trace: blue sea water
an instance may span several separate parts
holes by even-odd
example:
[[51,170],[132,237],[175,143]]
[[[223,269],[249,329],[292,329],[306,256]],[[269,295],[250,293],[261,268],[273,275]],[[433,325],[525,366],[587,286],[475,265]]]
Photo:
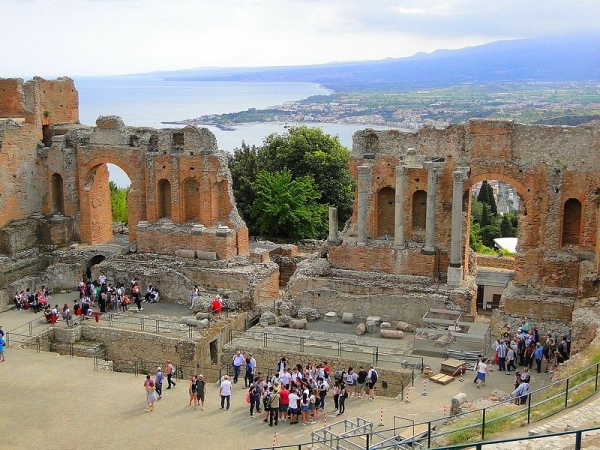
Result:
[[[315,95],[327,95],[329,91],[315,83],[259,82],[213,82],[191,81],[165,81],[159,76],[127,76],[123,77],[87,77],[75,78],[75,84],[79,93],[80,115],[81,124],[94,125],[97,118],[102,115],[119,115],[129,126],[143,126],[159,128],[177,126],[162,124],[161,122],[182,120],[210,114],[218,114],[242,111],[252,108],[260,109],[278,105],[290,101],[296,101]],[[273,133],[284,133],[286,126],[297,125],[290,123],[270,123],[266,124],[253,124],[241,126],[232,131],[225,131],[214,127],[206,126],[215,134],[219,149],[230,152],[239,147],[243,141],[250,145],[261,145],[265,137]],[[319,126],[328,134],[337,135],[344,146],[351,148],[353,132],[367,127],[363,125],[326,123],[322,124],[307,124],[309,126]],[[114,167],[110,167],[111,177],[120,187],[129,184],[126,176]],[[388,128],[371,126],[370,128],[383,129]]]

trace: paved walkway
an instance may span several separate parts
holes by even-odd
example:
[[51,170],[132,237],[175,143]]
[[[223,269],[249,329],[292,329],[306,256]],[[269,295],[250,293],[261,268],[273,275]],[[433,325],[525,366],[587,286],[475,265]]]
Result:
[[[173,448],[247,449],[272,446],[274,439],[279,446],[311,442],[311,431],[340,419],[332,414],[320,414],[320,422],[310,427],[282,423],[272,429],[259,418],[250,419],[245,399],[245,390],[235,385],[230,411],[219,409],[218,389],[214,384],[208,387],[205,412],[188,407],[187,383],[182,380],[175,389],[167,390],[153,413],[145,413],[144,378],[129,374],[93,370],[93,360],[22,349],[11,346],[5,351],[7,362],[0,365],[0,449],[92,449],[120,448],[124,449]],[[429,383],[426,387],[426,396],[422,395],[424,387],[420,378],[410,393],[410,404],[398,399],[377,397],[373,402],[351,398],[347,400],[345,417],[349,419],[359,416],[374,423],[375,427],[382,422],[386,428],[394,426],[394,417],[419,422],[441,418],[456,393],[465,392],[470,402],[490,394],[494,388],[510,393],[513,378],[496,371],[491,374],[486,387],[477,390],[472,382],[472,371],[467,374],[463,383],[455,381],[445,386]],[[579,409],[572,423],[587,427],[590,420],[600,421],[600,399]],[[31,313],[9,311],[0,314],[0,324],[7,331],[31,319]],[[533,375],[533,386],[548,382]],[[332,402],[329,397],[327,410],[331,411]],[[526,448],[512,443],[511,448]],[[536,444],[535,449],[548,448]],[[558,421],[564,423],[564,413]],[[524,428],[516,431],[526,433]]]

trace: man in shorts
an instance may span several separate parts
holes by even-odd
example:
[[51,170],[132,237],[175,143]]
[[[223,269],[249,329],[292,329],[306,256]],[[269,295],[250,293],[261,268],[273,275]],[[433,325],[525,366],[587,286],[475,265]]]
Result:
[[288,397],[289,406],[288,410],[290,419],[290,424],[297,424],[298,420],[299,408],[298,410],[299,402],[299,398],[297,394],[297,389],[294,387],[292,387]]
[[279,391],[280,400],[279,401],[279,419],[285,423],[288,414],[289,404],[289,396],[290,392],[289,392],[284,384],[282,384]]
[[201,407],[202,412],[204,409],[204,404],[206,389],[206,384],[202,374],[201,374],[197,376],[196,381],[196,388],[198,403]]
[[362,398],[364,394],[364,389],[368,373],[364,368],[363,366],[359,366],[359,371],[357,375],[356,390],[358,394],[358,398]]

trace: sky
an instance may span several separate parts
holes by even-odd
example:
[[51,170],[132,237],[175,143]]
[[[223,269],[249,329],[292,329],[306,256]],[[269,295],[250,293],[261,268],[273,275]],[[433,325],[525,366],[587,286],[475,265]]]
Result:
[[206,67],[251,67],[316,64],[338,61],[372,60],[410,56],[419,52],[431,52],[437,49],[457,49],[499,40],[581,32],[598,32],[600,28],[600,0],[524,0],[194,0],[0,0],[0,77],[4,77],[114,75]]

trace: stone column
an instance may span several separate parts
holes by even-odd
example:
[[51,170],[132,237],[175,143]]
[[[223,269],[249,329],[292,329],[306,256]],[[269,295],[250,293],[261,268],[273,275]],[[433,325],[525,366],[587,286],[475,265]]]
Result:
[[452,205],[451,228],[451,236],[450,263],[447,272],[447,285],[455,287],[460,286],[463,274],[462,261],[462,242],[463,220],[462,203],[464,182],[466,179],[466,169],[458,169],[453,172],[453,192]]
[[367,237],[367,193],[370,170],[369,166],[358,166],[358,218],[357,222],[358,228],[358,243],[366,243]]
[[431,255],[435,255],[435,210],[436,200],[437,178],[437,172],[438,168],[434,166],[434,163],[430,162],[425,162],[423,165],[428,171],[427,195],[426,208],[426,226],[425,245],[422,251],[423,254]]
[[396,179],[395,202],[395,225],[394,246],[401,247],[405,247],[404,227],[405,215],[404,211],[405,199],[405,188],[406,172],[405,167],[400,164],[396,168]]
[[329,233],[327,241],[332,244],[339,245],[341,241],[338,236],[338,212],[337,207],[329,207]]

